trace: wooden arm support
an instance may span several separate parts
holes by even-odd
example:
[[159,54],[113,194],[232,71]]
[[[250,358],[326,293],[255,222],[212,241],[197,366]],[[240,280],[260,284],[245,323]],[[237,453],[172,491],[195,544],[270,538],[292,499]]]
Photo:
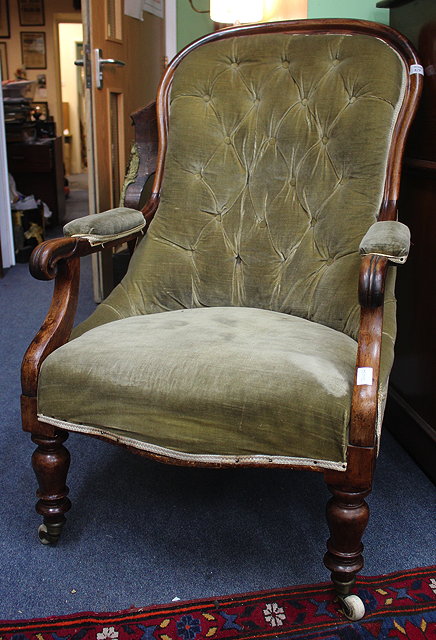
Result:
[[[350,444],[365,447],[375,447],[375,427],[377,416],[378,385],[379,379],[380,361],[383,321],[383,313],[384,293],[388,262],[388,258],[371,255],[362,257],[359,282],[359,300],[361,307],[361,314],[356,367],[356,379],[354,384],[351,413]],[[357,371],[362,367],[372,368],[372,384],[357,384]]]
[[[30,271],[35,278],[42,280],[55,280],[54,290],[51,305],[43,324],[24,355],[21,373],[22,390],[23,428],[30,431],[36,426],[36,398],[39,372],[43,362],[48,355],[68,341],[73,325],[77,307],[80,275],[80,257],[101,251],[102,245],[92,246],[85,240],[74,238],[59,238],[44,242],[37,246],[30,259]],[[120,244],[133,241],[142,236],[141,232],[137,232],[128,236],[106,244],[105,247],[114,247]],[[39,433],[41,428],[39,424]]]
[[359,302],[362,309],[374,309],[382,306],[384,301],[384,294],[385,284],[388,262],[388,258],[383,256],[371,255],[366,255],[362,257],[359,279],[359,290],[358,288]]
[[[100,251],[103,249],[115,247],[125,243],[129,243],[135,241],[143,235],[143,230],[106,243],[97,245],[92,245],[85,239],[70,237],[66,237],[49,240],[41,243],[34,250],[30,258],[29,269],[33,277],[40,280],[53,280],[58,274],[58,268],[63,261],[86,256]],[[152,209],[154,214],[155,208]]]
[[[328,484],[339,486],[350,483],[356,488],[370,489],[376,455],[376,435],[375,428],[377,420],[378,389],[383,319],[383,310],[385,281],[389,262],[387,258],[371,255],[362,257],[360,270],[358,291],[361,313],[356,364],[356,377],[354,384],[351,409],[348,454],[348,470],[345,474],[336,472],[326,472],[325,477]],[[357,370],[363,367],[372,368],[372,384],[357,384]]]

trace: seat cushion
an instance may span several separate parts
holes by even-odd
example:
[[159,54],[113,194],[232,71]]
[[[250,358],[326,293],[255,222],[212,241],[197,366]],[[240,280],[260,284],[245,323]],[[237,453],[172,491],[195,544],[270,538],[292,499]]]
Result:
[[173,311],[123,319],[94,328],[58,349],[45,360],[41,371],[38,395],[38,413],[43,421],[71,430],[108,434],[116,440],[124,440],[142,449],[189,460],[218,461],[264,460],[287,463],[299,458],[302,464],[332,463],[333,468],[344,468],[357,345],[352,338],[331,328],[301,318],[267,310],[239,307],[213,307]]

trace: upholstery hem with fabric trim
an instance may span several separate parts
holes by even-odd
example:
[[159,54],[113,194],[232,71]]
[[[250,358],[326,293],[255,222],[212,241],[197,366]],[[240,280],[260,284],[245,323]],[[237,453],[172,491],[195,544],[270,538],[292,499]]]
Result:
[[348,465],[344,462],[338,462],[286,456],[262,455],[263,454],[247,455],[193,454],[164,447],[132,438],[116,434],[101,428],[85,425],[81,425],[38,414],[39,420],[65,430],[92,435],[101,436],[110,440],[133,447],[148,453],[180,461],[191,462],[228,465],[244,464],[273,464],[277,466],[316,466],[322,469],[345,471]]
[[123,238],[141,231],[146,225],[146,221],[144,219],[144,223],[135,227],[119,233],[110,235],[105,235],[83,234],[78,233],[71,236],[73,238],[79,238],[88,240],[92,247],[100,244],[104,244],[115,240]]

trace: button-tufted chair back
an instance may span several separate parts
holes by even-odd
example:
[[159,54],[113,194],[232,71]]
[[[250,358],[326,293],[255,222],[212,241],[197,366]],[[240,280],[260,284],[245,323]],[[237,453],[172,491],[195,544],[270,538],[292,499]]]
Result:
[[359,317],[356,282],[359,266],[358,245],[363,235],[377,217],[383,194],[387,155],[403,89],[404,66],[398,54],[383,41],[363,35],[295,35],[271,33],[210,42],[190,52],[176,70],[170,96],[169,136],[160,206],[142,246],[134,255],[135,266],[124,285],[119,306],[142,313],[203,306],[249,306],[280,311],[317,321],[356,337]]

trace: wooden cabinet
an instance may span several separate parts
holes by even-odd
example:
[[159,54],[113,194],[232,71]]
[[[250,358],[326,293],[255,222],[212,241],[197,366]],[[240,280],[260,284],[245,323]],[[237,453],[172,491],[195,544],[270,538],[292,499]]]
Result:
[[399,208],[399,219],[410,227],[412,242],[408,263],[398,270],[397,293],[399,302],[398,315],[398,336],[396,344],[396,357],[391,376],[391,392],[386,411],[386,423],[389,428],[430,477],[436,480],[436,411],[434,387],[434,378],[436,366],[436,354],[434,338],[434,319],[436,315],[436,272],[433,264],[436,250],[436,74],[436,3],[432,0],[421,0],[419,8],[416,2],[408,3],[391,10],[391,25],[409,37],[417,48],[425,73],[422,100],[408,142],[402,180]]
[[65,216],[64,169],[62,155],[62,137],[41,139],[33,143],[11,143],[7,144],[8,168],[16,183],[17,189],[25,195],[33,195],[47,204],[53,215],[47,224],[62,224]]

